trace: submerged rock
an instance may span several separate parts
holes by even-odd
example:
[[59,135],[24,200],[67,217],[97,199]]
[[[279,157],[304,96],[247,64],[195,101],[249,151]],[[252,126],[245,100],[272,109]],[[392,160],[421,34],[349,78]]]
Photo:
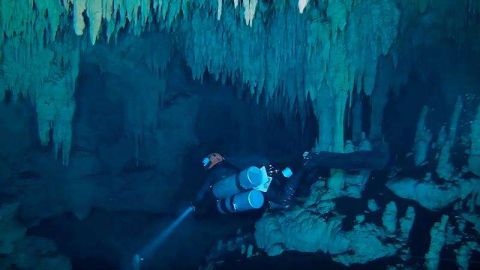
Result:
[[432,181],[423,181],[412,178],[405,178],[401,179],[389,180],[386,185],[394,194],[402,198],[413,200],[417,202],[424,207],[430,210],[437,211],[451,204],[457,200],[466,198],[468,195],[478,193],[480,190],[480,179],[460,179],[455,183],[447,183],[439,184]]

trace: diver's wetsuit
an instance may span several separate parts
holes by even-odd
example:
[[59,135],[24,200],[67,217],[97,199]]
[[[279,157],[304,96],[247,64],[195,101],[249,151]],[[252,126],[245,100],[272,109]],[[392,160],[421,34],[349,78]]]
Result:
[[[261,167],[266,166],[268,176],[272,177],[272,181],[268,190],[264,195],[267,202],[271,205],[280,205],[284,200],[283,198],[285,185],[288,179],[282,175],[280,171],[273,166],[265,159],[258,157],[238,158],[238,157],[223,161],[208,171],[208,173],[205,182],[193,203],[197,216],[207,216],[217,213],[217,207],[216,203],[217,199],[213,195],[211,191],[212,186],[218,181],[232,175],[236,175],[248,167],[252,166]],[[240,185],[239,188],[241,190]]]
[[212,193],[211,189],[213,184],[222,179],[229,176],[240,173],[240,169],[230,163],[226,161],[223,161],[217,165],[209,170],[204,183],[196,197],[194,202],[192,203],[195,209],[196,216],[202,216],[202,217],[217,213],[216,199]]
[[284,206],[288,206],[295,194],[295,193],[299,186],[313,171],[321,169],[332,169],[355,170],[367,169],[368,170],[380,170],[386,168],[389,162],[389,155],[388,148],[384,147],[374,151],[360,151],[349,153],[317,152],[308,153],[304,158],[303,166],[286,182],[281,199]]
[[[356,170],[364,169],[373,170],[379,170],[384,168],[388,165],[389,158],[388,151],[385,149],[374,151],[360,151],[349,153],[315,152],[309,153],[305,155],[302,161],[297,162],[297,165],[290,165],[294,173],[290,178],[286,178],[281,172],[282,167],[274,165],[262,159],[250,159],[249,163],[243,162],[244,165],[261,167],[264,166],[267,168],[267,173],[272,179],[269,190],[264,194],[269,207],[276,208],[284,208],[289,206],[300,184],[308,179],[311,174],[320,169],[333,169]],[[216,200],[211,191],[211,186],[216,182],[224,178],[240,172],[245,167],[233,165],[234,159],[233,162],[227,161],[222,162],[210,170],[205,183],[198,195],[194,203],[196,210],[200,215],[210,213],[216,210]]]

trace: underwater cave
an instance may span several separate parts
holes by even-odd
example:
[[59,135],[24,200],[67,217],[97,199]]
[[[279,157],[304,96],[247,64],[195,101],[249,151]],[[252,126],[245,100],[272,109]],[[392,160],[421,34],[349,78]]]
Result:
[[49,0],[0,0],[0,270],[19,270],[276,269],[480,269],[480,0]]

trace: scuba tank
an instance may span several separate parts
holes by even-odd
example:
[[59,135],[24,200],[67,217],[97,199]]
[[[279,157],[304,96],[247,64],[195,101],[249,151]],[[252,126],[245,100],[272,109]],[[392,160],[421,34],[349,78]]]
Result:
[[264,198],[263,193],[259,191],[254,189],[246,192],[239,193],[230,197],[223,199],[217,201],[217,210],[222,214],[239,212],[243,212],[252,210],[259,209],[264,205]]
[[264,203],[264,198],[263,193],[255,189],[265,181],[267,176],[263,173],[261,169],[253,166],[243,170],[238,173],[222,179],[212,186],[212,192],[217,200],[217,210],[221,213],[227,213],[242,212],[261,208]]
[[237,174],[231,175],[219,181],[212,186],[212,191],[214,195],[217,199],[225,199],[241,192],[248,190],[253,189],[258,186],[263,182],[265,177],[262,173],[261,169],[251,166]]

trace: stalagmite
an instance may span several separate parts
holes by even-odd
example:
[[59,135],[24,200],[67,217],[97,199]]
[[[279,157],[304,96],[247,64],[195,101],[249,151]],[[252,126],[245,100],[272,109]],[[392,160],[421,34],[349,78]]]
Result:
[[460,270],[468,270],[470,262],[471,254],[474,251],[480,252],[480,247],[478,243],[474,242],[467,242],[457,249],[455,250],[456,254],[457,264]]
[[375,212],[379,210],[379,206],[378,205],[374,199],[369,199],[368,202],[368,208],[371,212]]
[[454,170],[453,164],[451,164],[450,156],[452,147],[455,142],[458,123],[461,112],[463,107],[463,103],[460,97],[457,100],[451,119],[446,142],[441,149],[441,153],[440,154],[436,171],[439,177],[446,180],[450,180],[453,176]]
[[409,206],[406,211],[404,217],[402,217],[399,221],[401,234],[400,237],[405,240],[408,240],[415,218],[415,210],[413,207]]
[[400,246],[383,242],[386,237],[385,233],[383,229],[371,223],[363,223],[365,224],[356,225],[352,231],[345,232],[346,237],[349,239],[350,246],[348,251],[336,255],[334,254],[332,259],[337,262],[341,263],[348,266],[354,264],[364,264],[370,261],[381,258],[392,256],[395,254]]
[[315,213],[307,210],[296,208],[282,215],[267,214],[255,224],[255,237],[258,247],[263,249],[271,256],[278,255],[286,250],[296,250],[304,252],[316,252],[320,251],[334,254],[346,251],[348,244],[348,240],[340,230],[341,222],[342,217],[335,217],[327,220],[315,215]]
[[[271,256],[276,256],[287,250],[295,250],[305,252],[315,252],[320,251],[330,254],[333,260],[346,265],[366,263],[373,260],[394,255],[406,245],[415,217],[414,207],[408,207],[404,217],[400,219],[400,230],[397,230],[397,211],[396,204],[392,201],[387,206],[383,216],[383,224],[379,226],[372,223],[365,223],[365,215],[357,215],[353,229],[348,231],[341,230],[341,222],[343,216],[336,214],[328,219],[320,213],[331,213],[331,209],[323,211],[322,207],[305,209],[298,207],[279,213],[268,213],[256,223],[255,237],[258,247],[263,249]],[[313,209],[322,209],[318,213]]]
[[395,233],[397,226],[397,208],[395,202],[392,201],[387,204],[383,214],[382,219],[383,225],[386,230],[386,232],[391,234]]
[[358,224],[360,224],[364,222],[365,220],[365,215],[357,215],[355,219],[355,223]]
[[439,133],[437,137],[436,146],[437,150],[441,150],[443,146],[447,140],[447,133],[445,125],[443,125],[439,131]]
[[418,166],[422,164],[426,160],[432,137],[431,131],[426,127],[426,119],[428,111],[428,107],[424,106],[422,110],[417,124],[417,128],[415,137],[414,152],[415,165]]
[[[346,196],[356,198],[360,198],[370,177],[371,171],[369,170],[361,170],[353,174],[349,173],[344,176],[345,185],[345,189],[343,193]],[[357,149],[359,151],[371,151],[372,147],[370,143],[366,138],[365,132],[360,135],[361,140]],[[354,147],[353,146],[350,141],[347,141],[347,144],[345,148],[345,152],[352,152],[356,149],[347,149],[347,146],[351,145],[350,147]]]
[[446,228],[448,220],[448,215],[443,215],[440,221],[435,223],[432,228],[430,234],[431,239],[430,246],[429,250],[425,256],[425,266],[427,270],[434,270],[438,269],[440,258],[440,254],[443,247],[445,243],[446,237]]

